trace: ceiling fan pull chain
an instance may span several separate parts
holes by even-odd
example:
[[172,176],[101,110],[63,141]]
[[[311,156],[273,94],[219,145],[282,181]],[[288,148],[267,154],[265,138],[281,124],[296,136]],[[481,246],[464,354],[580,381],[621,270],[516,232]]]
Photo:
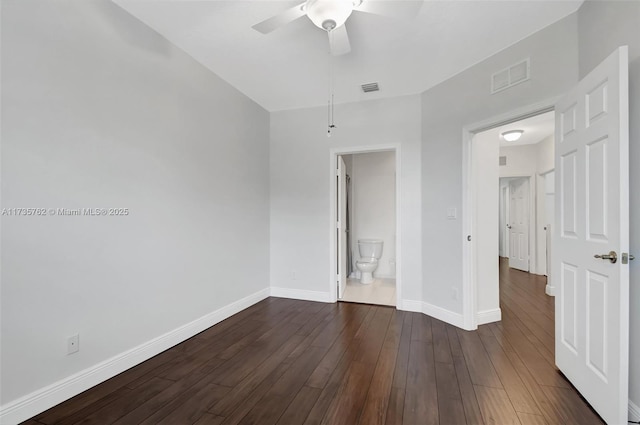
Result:
[[[331,53],[329,50],[328,54],[329,58],[329,71],[328,94],[328,126],[327,137],[331,137],[331,132],[333,128],[335,128],[333,117],[334,102],[333,83],[334,76],[333,73],[333,62]],[[329,30],[329,36],[331,42],[333,38],[333,31]]]

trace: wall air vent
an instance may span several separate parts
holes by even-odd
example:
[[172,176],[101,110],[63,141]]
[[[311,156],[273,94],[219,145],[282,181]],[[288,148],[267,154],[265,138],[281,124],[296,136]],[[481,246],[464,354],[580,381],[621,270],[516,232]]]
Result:
[[493,74],[491,78],[491,93],[494,94],[530,79],[530,59],[528,58]]
[[375,83],[370,83],[364,84],[361,86],[364,93],[379,91],[379,86],[377,82],[373,82]]
[[507,157],[505,156],[500,156],[499,159],[499,166],[506,166],[507,164]]

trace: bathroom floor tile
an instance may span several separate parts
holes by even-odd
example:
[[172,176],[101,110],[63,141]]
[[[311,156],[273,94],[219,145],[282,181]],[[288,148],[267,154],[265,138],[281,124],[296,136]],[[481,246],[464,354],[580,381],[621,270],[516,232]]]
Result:
[[396,292],[395,279],[381,278],[375,278],[371,284],[361,284],[358,279],[348,278],[346,288],[342,301],[357,302],[392,306],[396,306]]

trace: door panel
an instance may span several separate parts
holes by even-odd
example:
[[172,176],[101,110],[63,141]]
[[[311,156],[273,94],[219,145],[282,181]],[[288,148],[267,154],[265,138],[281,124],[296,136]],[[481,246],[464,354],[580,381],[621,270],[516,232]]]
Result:
[[618,257],[629,249],[628,178],[628,59],[625,46],[619,49],[582,80],[556,107],[556,196],[556,229],[554,233],[554,256],[552,260],[552,275],[560,276],[558,296],[556,300],[556,365],[608,424],[627,423],[628,383],[629,265],[593,257],[615,251]]
[[512,180],[509,184],[510,200],[510,242],[509,267],[528,272],[529,270],[529,184],[528,179],[522,179]]

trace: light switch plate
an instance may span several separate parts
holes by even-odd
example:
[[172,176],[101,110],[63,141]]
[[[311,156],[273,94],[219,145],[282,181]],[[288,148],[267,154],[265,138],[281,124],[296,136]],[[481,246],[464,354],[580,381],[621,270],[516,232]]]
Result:
[[447,208],[446,212],[447,216],[447,219],[452,220],[453,220],[457,218],[457,209],[454,207],[449,207],[451,208]]

